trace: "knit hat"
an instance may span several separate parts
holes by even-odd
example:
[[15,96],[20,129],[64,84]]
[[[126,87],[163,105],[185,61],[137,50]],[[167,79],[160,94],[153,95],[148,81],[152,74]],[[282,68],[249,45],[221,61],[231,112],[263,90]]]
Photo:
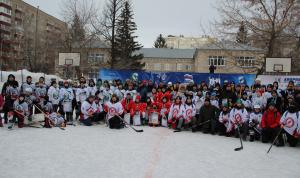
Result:
[[240,100],[239,98],[236,102],[236,104],[242,104],[241,98]]

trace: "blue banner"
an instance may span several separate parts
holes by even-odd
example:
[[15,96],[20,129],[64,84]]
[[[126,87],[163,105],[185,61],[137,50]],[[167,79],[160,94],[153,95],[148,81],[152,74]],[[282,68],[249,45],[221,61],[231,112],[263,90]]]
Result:
[[156,72],[124,70],[101,69],[99,73],[99,77],[103,80],[112,80],[119,79],[123,81],[130,79],[136,81],[147,80],[151,80],[156,83],[160,83],[161,82],[165,83],[169,82],[176,83],[176,82],[187,83],[193,81],[198,84],[203,81],[210,85],[217,83],[223,84],[226,79],[229,82],[233,82],[236,84],[244,84],[249,86],[253,84],[256,77],[256,74],[217,74],[199,73],[177,72]]

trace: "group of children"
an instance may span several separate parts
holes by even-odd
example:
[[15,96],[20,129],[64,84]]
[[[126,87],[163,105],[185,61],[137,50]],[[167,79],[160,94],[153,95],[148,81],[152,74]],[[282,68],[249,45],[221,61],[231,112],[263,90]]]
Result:
[[[261,85],[260,80],[256,79],[255,84],[251,86],[224,81],[224,85],[216,84],[209,87],[204,81],[198,85],[192,82],[187,84],[175,83],[163,83],[155,84],[150,81],[135,81],[128,80],[123,83],[119,80],[105,81],[98,80],[96,84],[92,79],[87,82],[82,76],[78,83],[60,82],[52,81],[49,87],[42,76],[37,83],[32,83],[32,78],[28,76],[26,82],[19,86],[14,76],[10,75],[2,90],[2,96],[0,96],[0,108],[4,113],[4,123],[17,122],[20,128],[24,127],[24,120],[31,120],[34,113],[41,113],[45,115],[44,127],[64,127],[68,124],[73,125],[78,121],[82,124],[88,126],[104,121],[111,129],[119,129],[129,124],[137,126],[143,125],[168,127],[173,129],[177,132],[184,130],[201,131],[205,133],[218,134],[228,136],[240,136],[246,141],[249,135],[249,141],[261,140],[265,143],[272,142],[278,134],[277,146],[284,146],[284,134],[290,146],[297,146],[300,131],[299,104],[300,98],[300,92],[293,82],[289,83],[286,90],[280,90],[276,82],[267,86]],[[1,121],[0,126],[4,125]]]

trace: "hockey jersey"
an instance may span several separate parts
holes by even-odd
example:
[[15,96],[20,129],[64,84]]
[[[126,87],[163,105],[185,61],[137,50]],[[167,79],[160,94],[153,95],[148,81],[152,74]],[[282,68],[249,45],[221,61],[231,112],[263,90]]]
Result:
[[90,103],[86,101],[84,101],[81,105],[81,112],[83,115],[83,119],[87,119],[92,116],[95,112],[95,110],[93,106],[93,103]]
[[97,90],[96,86],[90,87],[92,86],[88,86],[87,89],[88,94],[87,92],[88,96],[95,96],[95,95],[97,91]]
[[230,120],[233,125],[236,126],[239,124],[242,124],[248,121],[249,117],[248,119],[248,113],[246,109],[245,108],[241,109],[237,109],[235,108],[231,110],[230,115]]
[[172,104],[172,106],[171,106],[168,118],[168,122],[169,121],[173,119],[180,119],[178,118],[183,117],[185,111],[184,106],[183,104]]
[[231,132],[232,128],[232,125],[230,121],[230,114],[229,112],[225,114],[223,111],[222,111],[219,116],[219,122],[225,125],[226,129],[227,134],[228,133]]
[[73,91],[72,88],[61,88],[60,91],[60,100],[62,101],[63,107],[64,112],[72,112],[72,101],[74,97]]
[[88,88],[77,88],[76,91],[76,101],[79,102],[83,103],[87,98],[88,98],[89,94]]
[[21,92],[24,93],[28,87],[29,88],[30,88],[31,91],[34,92],[36,87],[35,88],[35,84],[33,83],[28,83],[26,82],[22,84],[21,88]]
[[28,105],[26,102],[20,103],[19,102],[17,99],[14,103],[14,110],[18,113],[16,114],[20,117],[29,116],[29,112]]
[[105,113],[106,111],[107,113],[107,118],[108,120],[115,116],[116,115],[121,115],[123,112],[123,107],[121,103],[119,102],[115,103],[111,103],[110,101],[108,102],[106,102],[104,106]]
[[59,89],[52,86],[51,86],[48,91],[48,95],[49,99],[50,102],[55,105],[59,104],[60,99],[59,96]]
[[193,117],[195,117],[196,113],[196,108],[194,104],[189,105],[185,104],[184,107],[184,111],[183,118],[184,116],[185,123],[187,123],[191,122]]
[[298,126],[299,118],[299,114],[300,114],[299,112],[293,113],[289,113],[291,112],[286,111],[282,116],[280,120],[280,123],[284,125],[283,129],[289,134],[295,136],[299,136],[300,132],[299,131],[299,124]]
[[6,96],[9,96],[12,100],[16,100],[18,97],[20,93],[18,88],[16,87],[8,86],[6,89]]
[[262,117],[262,113],[256,113],[252,112],[250,115],[249,120],[249,124],[253,123],[258,124],[260,125],[261,123]]

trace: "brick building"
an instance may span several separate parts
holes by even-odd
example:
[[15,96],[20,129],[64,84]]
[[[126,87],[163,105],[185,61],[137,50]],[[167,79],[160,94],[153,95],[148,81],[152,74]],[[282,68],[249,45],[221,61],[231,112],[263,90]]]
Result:
[[32,71],[41,71],[47,73],[54,73],[55,65],[55,60],[57,53],[63,42],[67,29],[67,24],[60,20],[21,0],[0,0],[0,24],[1,50],[0,48],[1,56],[1,63],[0,65],[3,70],[17,70],[22,68],[26,68]]
[[264,51],[260,49],[245,45],[238,44],[234,42],[224,41],[216,43],[203,45],[196,49],[168,49],[160,48],[162,49],[152,48],[145,48],[138,52],[144,54],[143,62],[146,64],[144,69],[149,71],[168,72],[172,71],[175,72],[186,72],[209,73],[209,67],[212,63],[217,68],[215,72],[218,73],[256,73],[258,68],[259,68],[263,65],[264,57]]

